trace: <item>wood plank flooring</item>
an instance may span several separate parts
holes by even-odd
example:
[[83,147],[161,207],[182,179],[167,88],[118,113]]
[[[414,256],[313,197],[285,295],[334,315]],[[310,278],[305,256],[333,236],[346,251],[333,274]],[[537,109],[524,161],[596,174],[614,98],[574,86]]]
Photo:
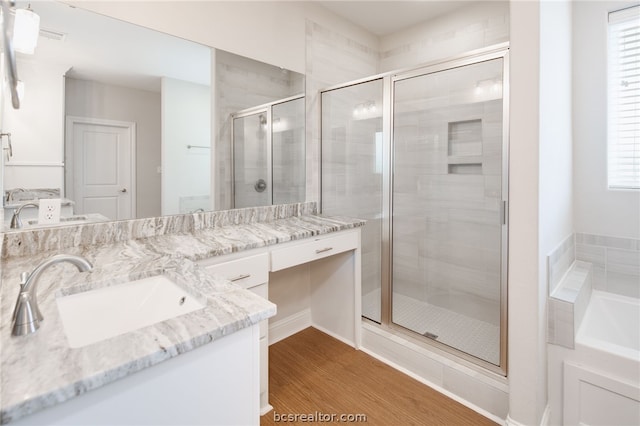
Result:
[[[328,419],[331,415],[354,415],[365,414],[367,425],[395,426],[467,425],[495,425],[494,422],[370,356],[347,345],[313,328],[309,328],[269,347],[270,402],[275,409],[261,417],[261,426],[284,424],[285,420],[276,416],[302,414],[311,415],[319,420],[314,424],[331,423]],[[298,416],[298,422],[292,422],[293,417],[287,417],[286,423],[310,423]],[[334,423],[347,423],[346,419],[334,418]]]

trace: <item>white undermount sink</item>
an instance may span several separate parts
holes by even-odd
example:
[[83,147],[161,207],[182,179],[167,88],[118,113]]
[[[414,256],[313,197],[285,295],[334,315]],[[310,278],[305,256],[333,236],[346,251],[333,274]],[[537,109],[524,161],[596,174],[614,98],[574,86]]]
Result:
[[65,332],[71,348],[82,347],[201,309],[205,306],[186,292],[167,276],[162,274],[125,283],[59,297],[56,300]]

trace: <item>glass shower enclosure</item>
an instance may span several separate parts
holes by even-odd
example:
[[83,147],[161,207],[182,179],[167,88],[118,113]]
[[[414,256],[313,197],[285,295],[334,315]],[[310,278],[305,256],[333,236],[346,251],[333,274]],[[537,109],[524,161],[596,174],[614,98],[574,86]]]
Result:
[[331,88],[322,92],[322,126],[321,209],[323,214],[347,215],[364,218],[368,221],[362,232],[362,315],[369,320],[502,374],[506,374],[506,312],[507,162],[508,147],[506,87],[509,50],[500,49],[418,69],[379,76]]
[[234,208],[250,207],[301,202],[305,199],[305,121],[304,117],[305,107],[304,96],[296,96],[239,112],[232,115],[232,146],[233,166],[232,175]]

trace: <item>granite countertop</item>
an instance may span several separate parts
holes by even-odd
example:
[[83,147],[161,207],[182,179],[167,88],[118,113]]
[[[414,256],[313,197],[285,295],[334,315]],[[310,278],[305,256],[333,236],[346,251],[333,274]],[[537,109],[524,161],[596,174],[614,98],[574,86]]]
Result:
[[[1,384],[0,389],[0,423],[6,423],[66,400],[215,340],[274,315],[277,309],[274,304],[224,279],[206,272],[194,262],[211,257],[290,241],[362,226],[365,222],[357,219],[303,215],[269,221],[214,227],[186,233],[169,234],[117,242],[99,246],[73,246],[57,252],[48,251],[32,255],[10,257],[3,259],[0,313]],[[55,301],[56,297],[83,289],[89,289],[122,283],[158,274],[169,269],[179,285],[189,293],[206,304],[205,308],[125,334],[80,348],[69,348]],[[71,265],[64,263],[53,266],[43,273],[38,283],[38,303],[45,319],[36,334],[11,338],[11,316],[18,292],[21,272],[30,271],[40,262],[54,254],[84,255],[94,266],[93,271],[80,273]]]

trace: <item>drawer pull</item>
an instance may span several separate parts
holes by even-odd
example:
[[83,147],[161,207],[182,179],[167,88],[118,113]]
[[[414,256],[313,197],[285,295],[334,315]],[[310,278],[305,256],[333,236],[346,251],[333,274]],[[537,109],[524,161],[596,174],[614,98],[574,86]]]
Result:
[[316,252],[316,254],[318,254],[329,251],[333,249],[333,247],[327,247],[322,249],[318,249],[314,252]]
[[251,274],[242,274],[233,278],[230,278],[229,281],[233,282],[237,281],[251,277]]

